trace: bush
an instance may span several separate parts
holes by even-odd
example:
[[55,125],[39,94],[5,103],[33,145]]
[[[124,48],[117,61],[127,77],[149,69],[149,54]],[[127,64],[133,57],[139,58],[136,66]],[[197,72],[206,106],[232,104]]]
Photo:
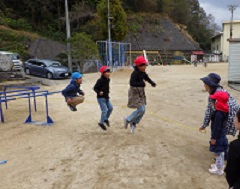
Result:
[[21,30],[32,31],[32,27],[26,20],[22,18],[15,20],[10,18],[6,18],[2,17],[1,19],[0,17],[0,24],[3,25],[8,26],[12,28],[17,30]]

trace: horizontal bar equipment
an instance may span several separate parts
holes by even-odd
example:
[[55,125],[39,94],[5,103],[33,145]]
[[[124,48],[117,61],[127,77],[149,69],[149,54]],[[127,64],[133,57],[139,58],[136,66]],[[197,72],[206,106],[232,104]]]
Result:
[[[54,123],[53,121],[50,117],[48,113],[48,95],[52,95],[63,92],[61,91],[56,91],[50,92],[46,90],[38,90],[40,87],[36,86],[27,87],[21,86],[16,86],[18,87],[12,86],[8,86],[6,87],[15,88],[25,88],[20,90],[15,90],[0,92],[0,110],[1,122],[4,123],[4,118],[2,108],[2,103],[7,103],[7,101],[12,101],[20,99],[24,99],[24,98],[28,99],[28,106],[29,114],[25,122],[26,123],[36,124],[44,126],[45,125],[50,125]],[[45,122],[40,122],[32,121],[31,102],[30,98],[34,98],[34,105],[36,109],[36,103],[35,99],[38,97],[43,97],[41,96],[45,97],[46,115],[47,121]],[[35,88],[38,91],[31,91],[32,89],[35,90]],[[14,93],[16,94],[11,94]]]

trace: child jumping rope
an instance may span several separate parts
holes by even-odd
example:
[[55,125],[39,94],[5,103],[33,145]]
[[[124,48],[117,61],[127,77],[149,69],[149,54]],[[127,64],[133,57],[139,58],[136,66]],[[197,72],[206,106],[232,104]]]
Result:
[[124,118],[124,127],[127,129],[129,123],[131,127],[131,133],[133,134],[137,124],[140,122],[145,112],[146,99],[145,92],[146,81],[152,85],[154,87],[156,87],[156,83],[152,81],[149,77],[146,72],[146,68],[148,64],[147,60],[142,56],[140,56],[136,58],[134,62],[136,66],[135,67],[130,79],[130,87],[128,95],[128,106],[129,108],[138,109],[129,116]]
[[[72,75],[72,79],[69,85],[62,91],[62,95],[65,97],[65,100],[70,109],[70,110],[74,111],[78,111],[77,110],[76,106],[81,103],[83,103],[84,99],[84,93],[80,88],[81,83],[82,85],[82,74],[78,73],[79,72],[74,72]],[[77,94],[78,92],[80,95],[79,97]]]
[[102,66],[100,69],[101,77],[102,78],[98,79],[94,87],[94,90],[97,94],[97,99],[100,106],[102,112],[100,121],[98,124],[99,127],[104,130],[108,130],[106,126],[110,127],[110,125],[109,118],[113,110],[113,107],[109,99],[110,85],[109,87],[110,81],[110,75],[111,73],[110,68],[109,68],[106,66]]

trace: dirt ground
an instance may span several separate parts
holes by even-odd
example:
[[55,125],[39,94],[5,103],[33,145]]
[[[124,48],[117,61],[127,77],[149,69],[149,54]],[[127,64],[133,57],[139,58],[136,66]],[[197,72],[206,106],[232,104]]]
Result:
[[[219,73],[222,77],[222,85],[239,101],[239,92],[229,89],[227,85],[227,72],[228,64],[211,64],[206,68],[200,66],[196,68],[190,65],[182,66],[148,67],[149,76],[158,84],[157,88],[152,88],[149,84],[146,88],[148,103],[146,113],[141,123],[137,128],[133,136],[129,130],[123,129],[123,117],[130,114],[132,110],[126,107],[129,77],[132,71],[128,69],[117,71],[112,74],[111,85],[111,99],[114,109],[111,119],[111,126],[106,133],[97,126],[100,115],[100,111],[92,88],[100,74],[85,74],[82,87],[86,94],[86,101],[79,106],[77,112],[71,112],[66,105],[60,93],[49,97],[49,104],[50,115],[56,124],[50,127],[45,127],[23,124],[28,114],[27,100],[19,100],[10,102],[8,111],[4,109],[6,124],[0,124],[0,160],[7,159],[7,163],[0,166],[0,189],[7,189],[143,189],[228,189],[224,176],[218,176],[210,175],[208,171],[210,164],[214,163],[212,160],[213,156],[208,150],[208,143],[210,134],[209,127],[206,134],[199,133],[198,129],[202,123],[207,101],[207,93],[203,91],[203,85],[199,78],[211,72]],[[38,111],[32,115],[34,120],[45,121],[45,107],[43,98],[37,98]],[[65,80],[52,87],[40,87],[51,91],[63,89],[69,81]],[[233,136],[228,138],[233,141]]]

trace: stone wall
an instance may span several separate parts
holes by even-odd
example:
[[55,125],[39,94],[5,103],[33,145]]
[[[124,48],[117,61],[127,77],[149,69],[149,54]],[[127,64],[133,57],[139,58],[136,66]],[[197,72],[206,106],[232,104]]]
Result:
[[15,80],[20,80],[18,79],[23,80],[25,79],[25,74],[22,70],[22,72],[0,72],[0,82],[4,81]]
[[7,56],[3,54],[0,54],[0,71],[5,71],[3,72],[10,71],[11,71],[12,67],[13,67],[13,63],[10,57]]

